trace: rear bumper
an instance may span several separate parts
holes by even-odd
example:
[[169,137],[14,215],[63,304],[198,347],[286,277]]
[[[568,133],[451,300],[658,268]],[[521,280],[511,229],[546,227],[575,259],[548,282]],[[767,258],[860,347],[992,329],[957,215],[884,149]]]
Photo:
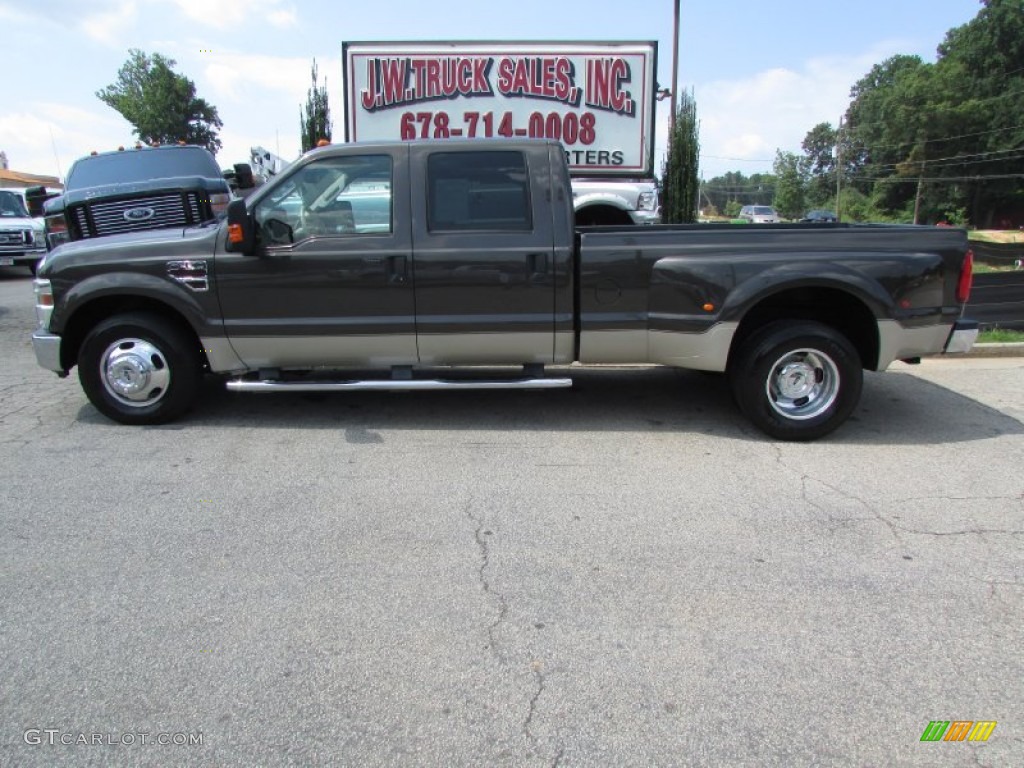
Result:
[[66,374],[66,370],[62,367],[60,353],[61,337],[45,331],[36,331],[31,338],[38,365],[48,370],[61,374]]
[[976,321],[968,320],[958,320],[953,326],[946,343],[943,352],[947,354],[963,354],[969,352],[972,348],[977,338],[979,331],[979,326]]

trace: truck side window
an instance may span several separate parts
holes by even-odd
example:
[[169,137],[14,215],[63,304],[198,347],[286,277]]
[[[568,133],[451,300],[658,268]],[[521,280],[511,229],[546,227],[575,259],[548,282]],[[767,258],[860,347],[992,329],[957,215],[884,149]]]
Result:
[[313,236],[328,237],[361,234],[388,234],[392,232],[392,163],[389,155],[360,155],[354,156],[328,157],[300,168],[270,196],[260,201],[253,212],[264,243],[268,245],[287,245]]
[[438,152],[428,157],[428,230],[433,231],[532,231],[532,220],[527,167],[524,154],[516,151],[482,151],[478,152]]

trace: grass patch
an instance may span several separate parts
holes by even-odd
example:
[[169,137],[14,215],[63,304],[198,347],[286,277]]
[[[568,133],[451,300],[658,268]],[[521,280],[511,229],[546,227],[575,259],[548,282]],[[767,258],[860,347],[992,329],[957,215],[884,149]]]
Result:
[[979,332],[977,343],[1015,343],[1024,342],[1024,331],[1020,331],[1005,329],[996,328]]
[[973,266],[973,272],[976,274],[999,273],[1019,271],[1021,269],[1013,265],[996,265],[985,263],[980,263],[976,261]]
[[968,232],[968,239],[971,241],[995,243],[1024,243],[1024,232],[1011,230],[974,230]]

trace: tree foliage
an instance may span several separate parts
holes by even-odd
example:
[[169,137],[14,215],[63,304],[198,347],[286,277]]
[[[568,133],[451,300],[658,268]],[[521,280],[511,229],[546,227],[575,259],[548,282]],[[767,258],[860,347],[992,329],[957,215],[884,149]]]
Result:
[[772,174],[753,174],[749,177],[740,172],[728,172],[704,183],[702,190],[702,199],[719,212],[734,219],[743,205],[771,205],[774,199],[776,180]]
[[854,86],[846,118],[852,147],[851,182],[871,200],[872,206],[883,214],[919,210],[922,221],[966,219],[977,227],[999,224],[1001,219],[1024,215],[1024,0],[985,0],[975,19],[949,31],[938,49],[938,60],[932,65],[912,56],[895,56],[876,66]]
[[197,96],[194,82],[174,71],[175,61],[156,53],[151,56],[137,49],[130,49],[128,59],[118,72],[117,81],[96,93],[97,97],[120,113],[133,127],[135,133],[142,142],[151,144],[183,142],[203,146],[215,154],[222,146],[217,134],[222,125],[215,107]]
[[318,86],[318,71],[316,61],[314,57],[311,70],[312,84],[308,94],[304,112],[300,116],[302,153],[317,146],[318,141],[323,140],[330,141],[332,137],[332,125],[329,112],[326,81],[325,77],[323,86]]
[[804,137],[799,166],[785,151],[776,158],[775,175],[758,179],[731,172],[704,184],[704,197],[721,212],[742,204],[775,204],[786,217],[802,191],[805,208],[840,208],[844,219],[932,223],[940,221],[984,227],[1024,225],[1024,0],[980,0],[980,10],[971,21],[948,31],[937,50],[937,60],[930,64],[917,56],[895,55],[875,65],[851,87],[849,106],[838,127],[824,122],[812,127]]
[[800,219],[805,209],[806,160],[795,153],[778,151],[772,168],[776,177],[776,187],[774,201],[775,207],[782,219]]
[[691,93],[682,92],[669,138],[668,152],[662,171],[662,220],[666,223],[692,223],[696,221],[699,199],[699,124],[695,99]]

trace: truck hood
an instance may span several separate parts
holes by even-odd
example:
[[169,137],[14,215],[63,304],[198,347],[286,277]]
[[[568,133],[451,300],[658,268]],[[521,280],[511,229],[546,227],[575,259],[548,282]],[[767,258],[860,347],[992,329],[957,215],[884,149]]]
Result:
[[17,230],[32,229],[40,232],[44,230],[42,221],[28,217],[16,216],[12,217],[8,216],[0,216],[0,231],[5,230]]
[[64,243],[48,253],[40,269],[40,274],[56,271],[68,267],[86,264],[140,260],[150,261],[156,258],[160,260],[178,258],[209,258],[213,256],[218,235],[225,222],[221,220],[210,224],[184,228],[168,228],[113,235]]

